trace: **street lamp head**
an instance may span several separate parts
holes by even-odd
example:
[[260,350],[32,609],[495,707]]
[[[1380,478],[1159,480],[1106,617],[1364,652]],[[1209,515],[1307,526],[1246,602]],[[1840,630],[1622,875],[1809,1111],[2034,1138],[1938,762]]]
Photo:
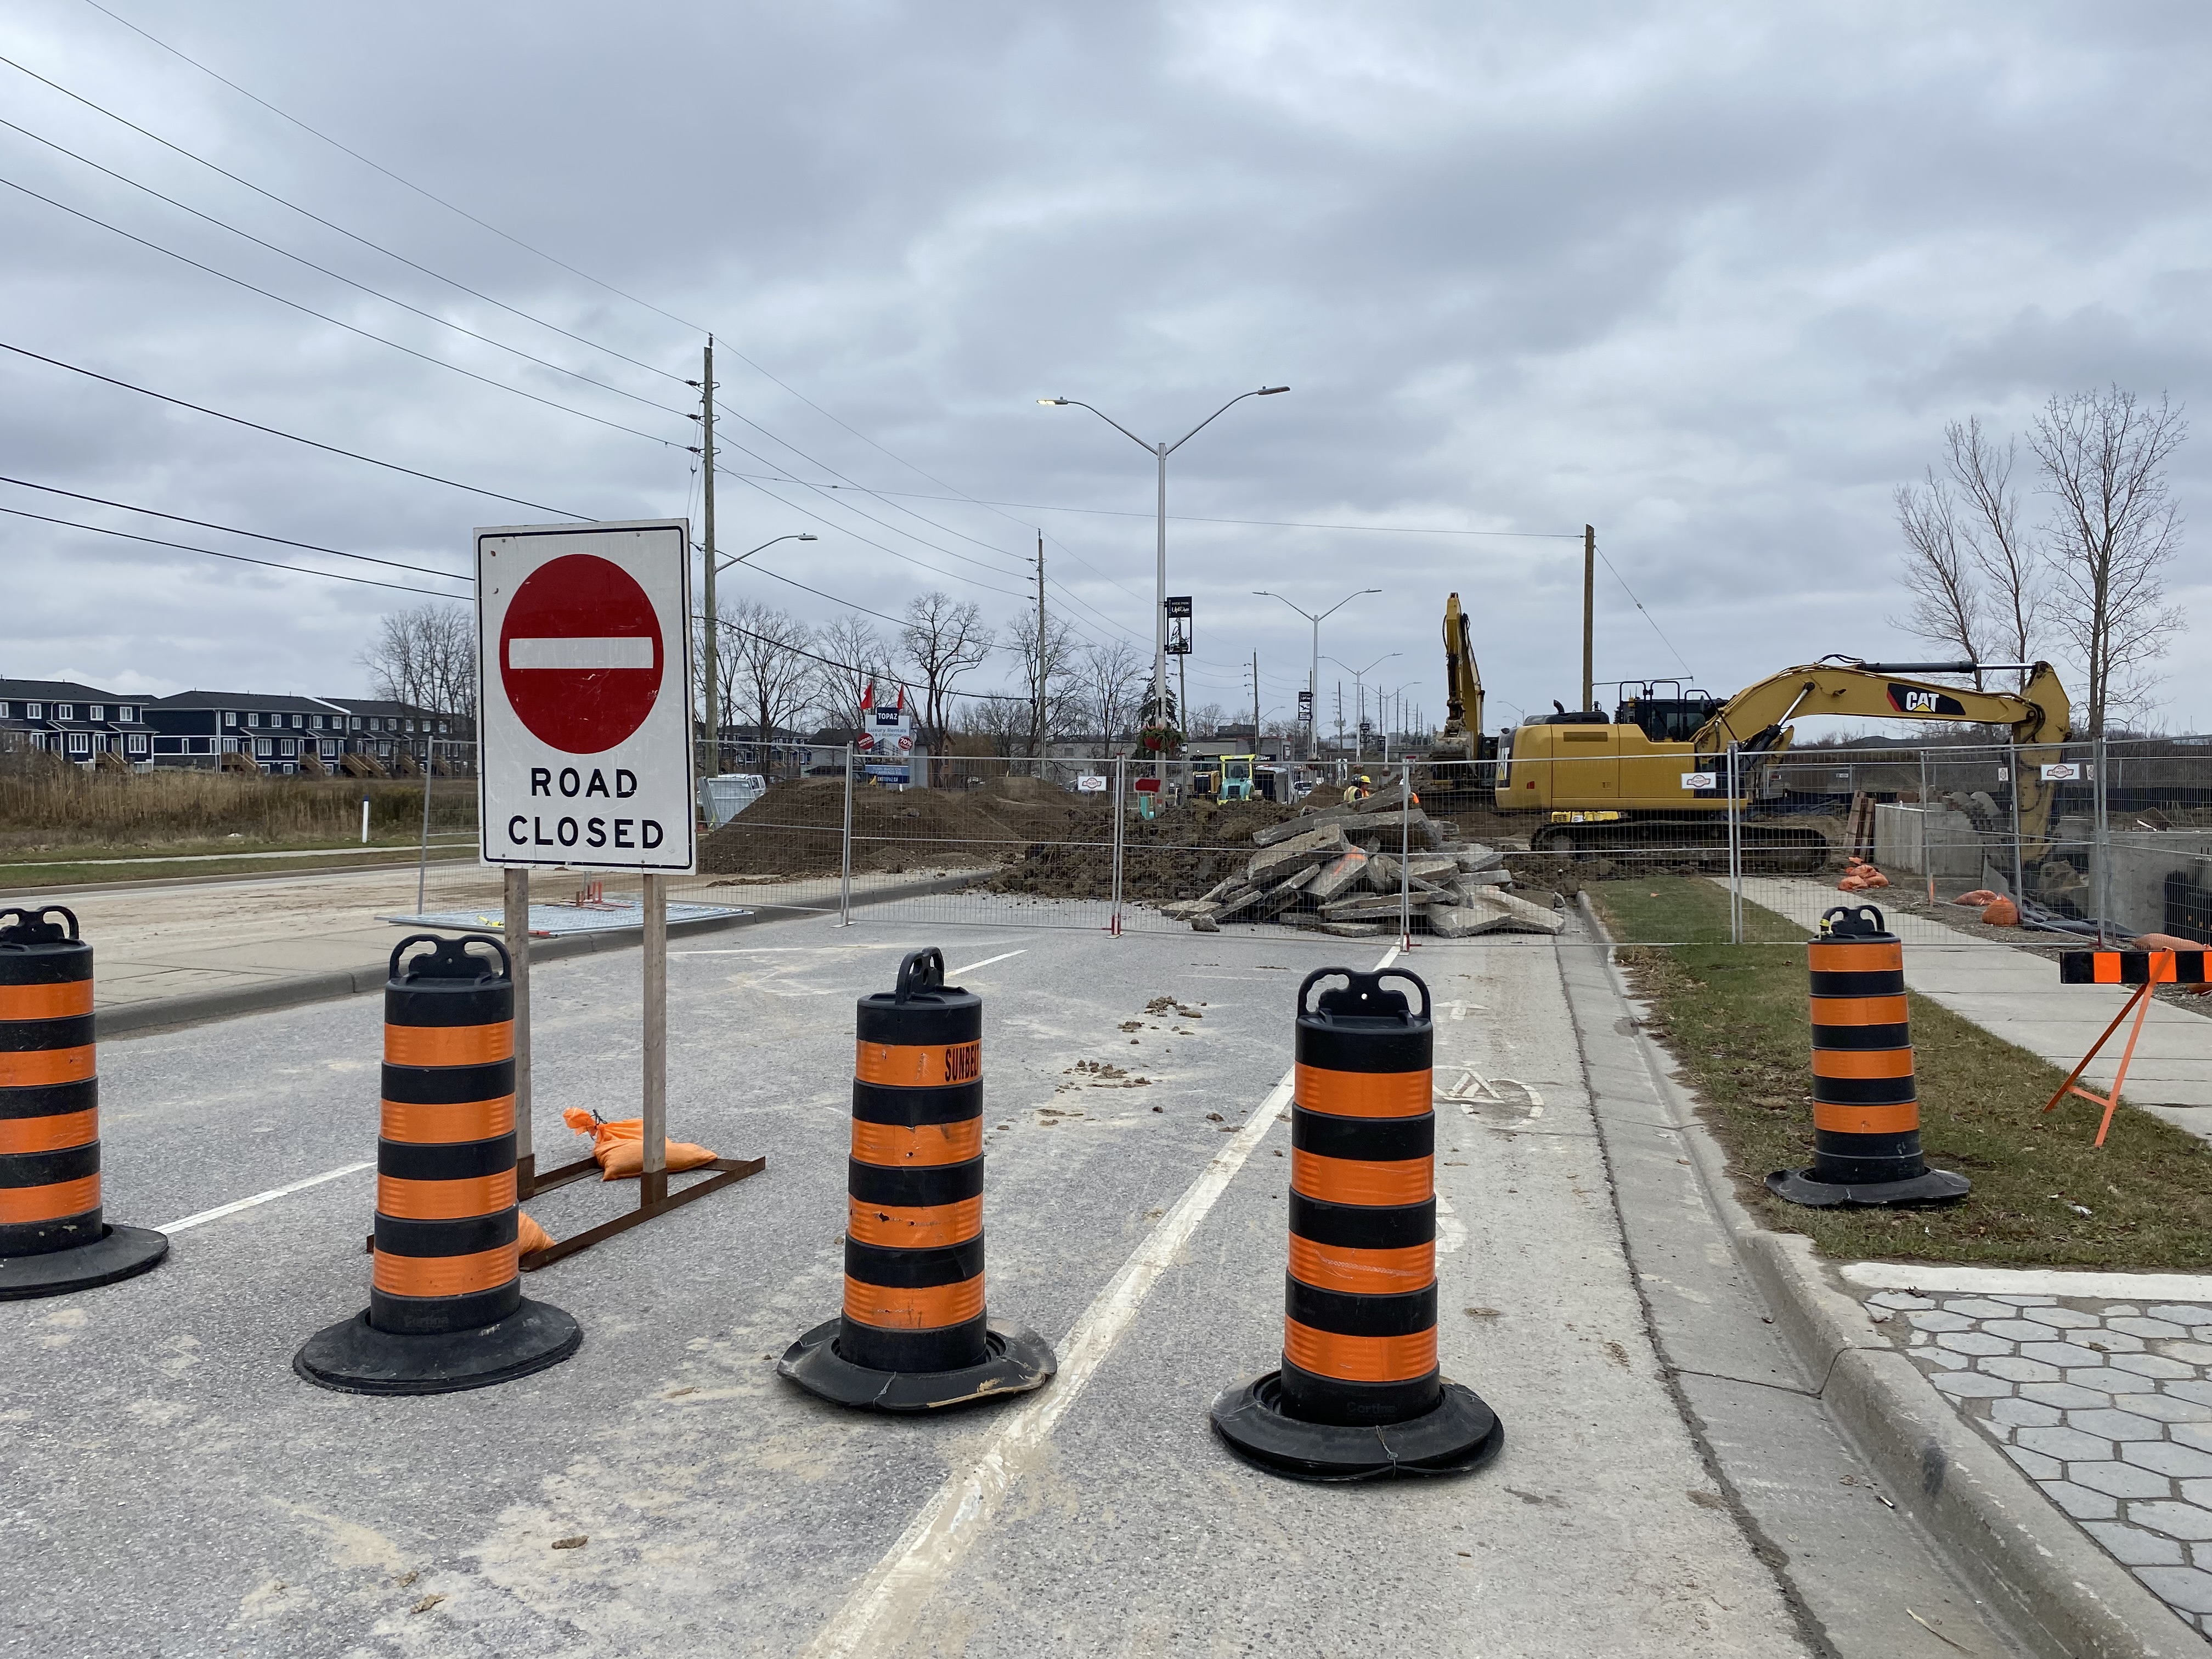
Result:
[[1068,401],[1063,398],[1041,398],[1036,400],[1041,406],[1066,406]]
[[817,540],[818,537],[810,532],[802,532],[797,535],[795,538],[801,541],[809,542]]
[[1286,392],[1291,389],[1286,386],[1264,386],[1260,388],[1257,395],[1267,396]]

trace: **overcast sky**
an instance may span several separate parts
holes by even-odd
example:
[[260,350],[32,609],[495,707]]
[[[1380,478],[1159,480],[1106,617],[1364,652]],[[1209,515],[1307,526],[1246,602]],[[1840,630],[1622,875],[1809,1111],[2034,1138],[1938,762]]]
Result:
[[[1322,651],[1440,710],[1439,613],[1449,589],[1468,602],[1495,726],[1578,694],[1581,526],[1599,531],[1598,677],[1685,676],[1718,693],[1826,652],[1905,655],[1891,491],[1936,458],[1947,419],[2017,429],[2049,395],[2111,383],[2187,403],[2199,428],[2172,472],[2191,532],[2168,585],[2192,620],[2166,667],[2167,729],[2212,730],[2212,427],[2211,14],[2201,3],[1537,6],[1237,4],[348,5],[112,0],[112,11],[407,182],[374,171],[79,0],[15,0],[0,18],[2,118],[86,160],[0,127],[0,179],[411,351],[349,332],[18,192],[0,188],[0,341],[176,398],[532,504],[528,507],[331,455],[19,356],[0,353],[0,473],[31,483],[447,572],[465,569],[476,525],[697,514],[691,398],[703,328],[721,338],[726,477],[718,496],[724,550],[809,529],[761,556],[768,569],[887,613],[933,586],[1012,617],[1042,527],[1054,604],[1094,638],[1152,636],[1153,463],[1111,427],[1037,397],[1082,398],[1145,437],[1174,439],[1236,392],[1283,381],[1289,395],[1243,403],[1174,458],[1170,511],[1206,519],[1528,533],[1514,537],[1174,522],[1169,589],[1196,599],[1191,702],[1249,707],[1243,664],[1257,650],[1271,718],[1304,683],[1310,630],[1262,586],[1316,611],[1374,586],[1323,628]],[[422,599],[0,516],[0,671],[152,694],[198,686],[350,694],[377,614]],[[0,506],[453,592],[465,588],[0,483]],[[27,76],[27,70],[330,222],[321,225]],[[763,575],[736,590],[826,623],[837,607]],[[486,344],[244,240],[228,226],[500,343]]]

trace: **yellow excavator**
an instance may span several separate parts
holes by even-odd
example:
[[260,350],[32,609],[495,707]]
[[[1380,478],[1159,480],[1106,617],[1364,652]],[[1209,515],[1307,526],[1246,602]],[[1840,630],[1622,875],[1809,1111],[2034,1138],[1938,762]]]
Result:
[[1449,595],[1443,623],[1448,719],[1428,753],[1428,767],[1415,784],[1424,799],[1445,808],[1486,804],[1494,786],[1494,763],[1498,757],[1499,738],[1483,731],[1485,692],[1472,646],[1468,623],[1456,592]]
[[[1745,845],[1779,868],[1819,869],[1828,855],[1827,840],[1814,827],[1762,818],[1761,803],[1780,792],[1768,787],[1774,764],[1793,740],[1793,720],[1819,715],[1983,724],[2007,727],[2020,749],[2016,780],[2023,851],[2036,859],[2045,843],[2054,788],[2041,779],[2040,765],[2060,761],[2070,717],[2070,702],[2050,664],[2033,664],[2019,693],[1930,684],[1912,674],[1976,672],[1975,664],[1881,664],[1833,657],[1773,675],[1723,701],[1697,695],[1623,696],[1610,720],[1600,711],[1559,712],[1516,729],[1498,770],[1494,800],[1500,811],[1545,813],[1549,819],[1529,836],[1532,850],[1570,854],[1653,844],[1657,823],[1670,844],[1723,841],[1731,804],[1743,810]],[[1735,750],[1735,801],[1729,790],[1730,745]]]

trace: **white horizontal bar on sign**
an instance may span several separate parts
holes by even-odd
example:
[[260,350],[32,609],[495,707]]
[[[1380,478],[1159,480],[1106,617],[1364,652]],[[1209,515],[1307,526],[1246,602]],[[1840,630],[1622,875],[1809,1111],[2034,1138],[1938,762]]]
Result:
[[514,670],[545,669],[578,671],[629,669],[650,670],[655,666],[653,641],[647,635],[629,636],[514,638],[507,643],[507,666]]

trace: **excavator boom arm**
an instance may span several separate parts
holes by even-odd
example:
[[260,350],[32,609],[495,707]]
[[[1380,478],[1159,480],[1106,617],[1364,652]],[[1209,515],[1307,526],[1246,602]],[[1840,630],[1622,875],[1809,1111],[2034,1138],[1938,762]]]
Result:
[[1479,739],[1484,727],[1484,690],[1472,648],[1469,627],[1456,592],[1449,594],[1444,613],[1443,630],[1446,671],[1447,720],[1443,735],[1447,740],[1466,737]]
[[1730,741],[1753,751],[1778,747],[1783,726],[1798,716],[1838,715],[2001,725],[2011,727],[2015,741],[2024,744],[2063,743],[2068,731],[2071,707],[2053,669],[2035,664],[2024,690],[2017,694],[1942,685],[1863,667],[1825,664],[1788,670],[1748,687],[1730,698],[1698,734],[1694,744],[1700,753],[1723,753]]

